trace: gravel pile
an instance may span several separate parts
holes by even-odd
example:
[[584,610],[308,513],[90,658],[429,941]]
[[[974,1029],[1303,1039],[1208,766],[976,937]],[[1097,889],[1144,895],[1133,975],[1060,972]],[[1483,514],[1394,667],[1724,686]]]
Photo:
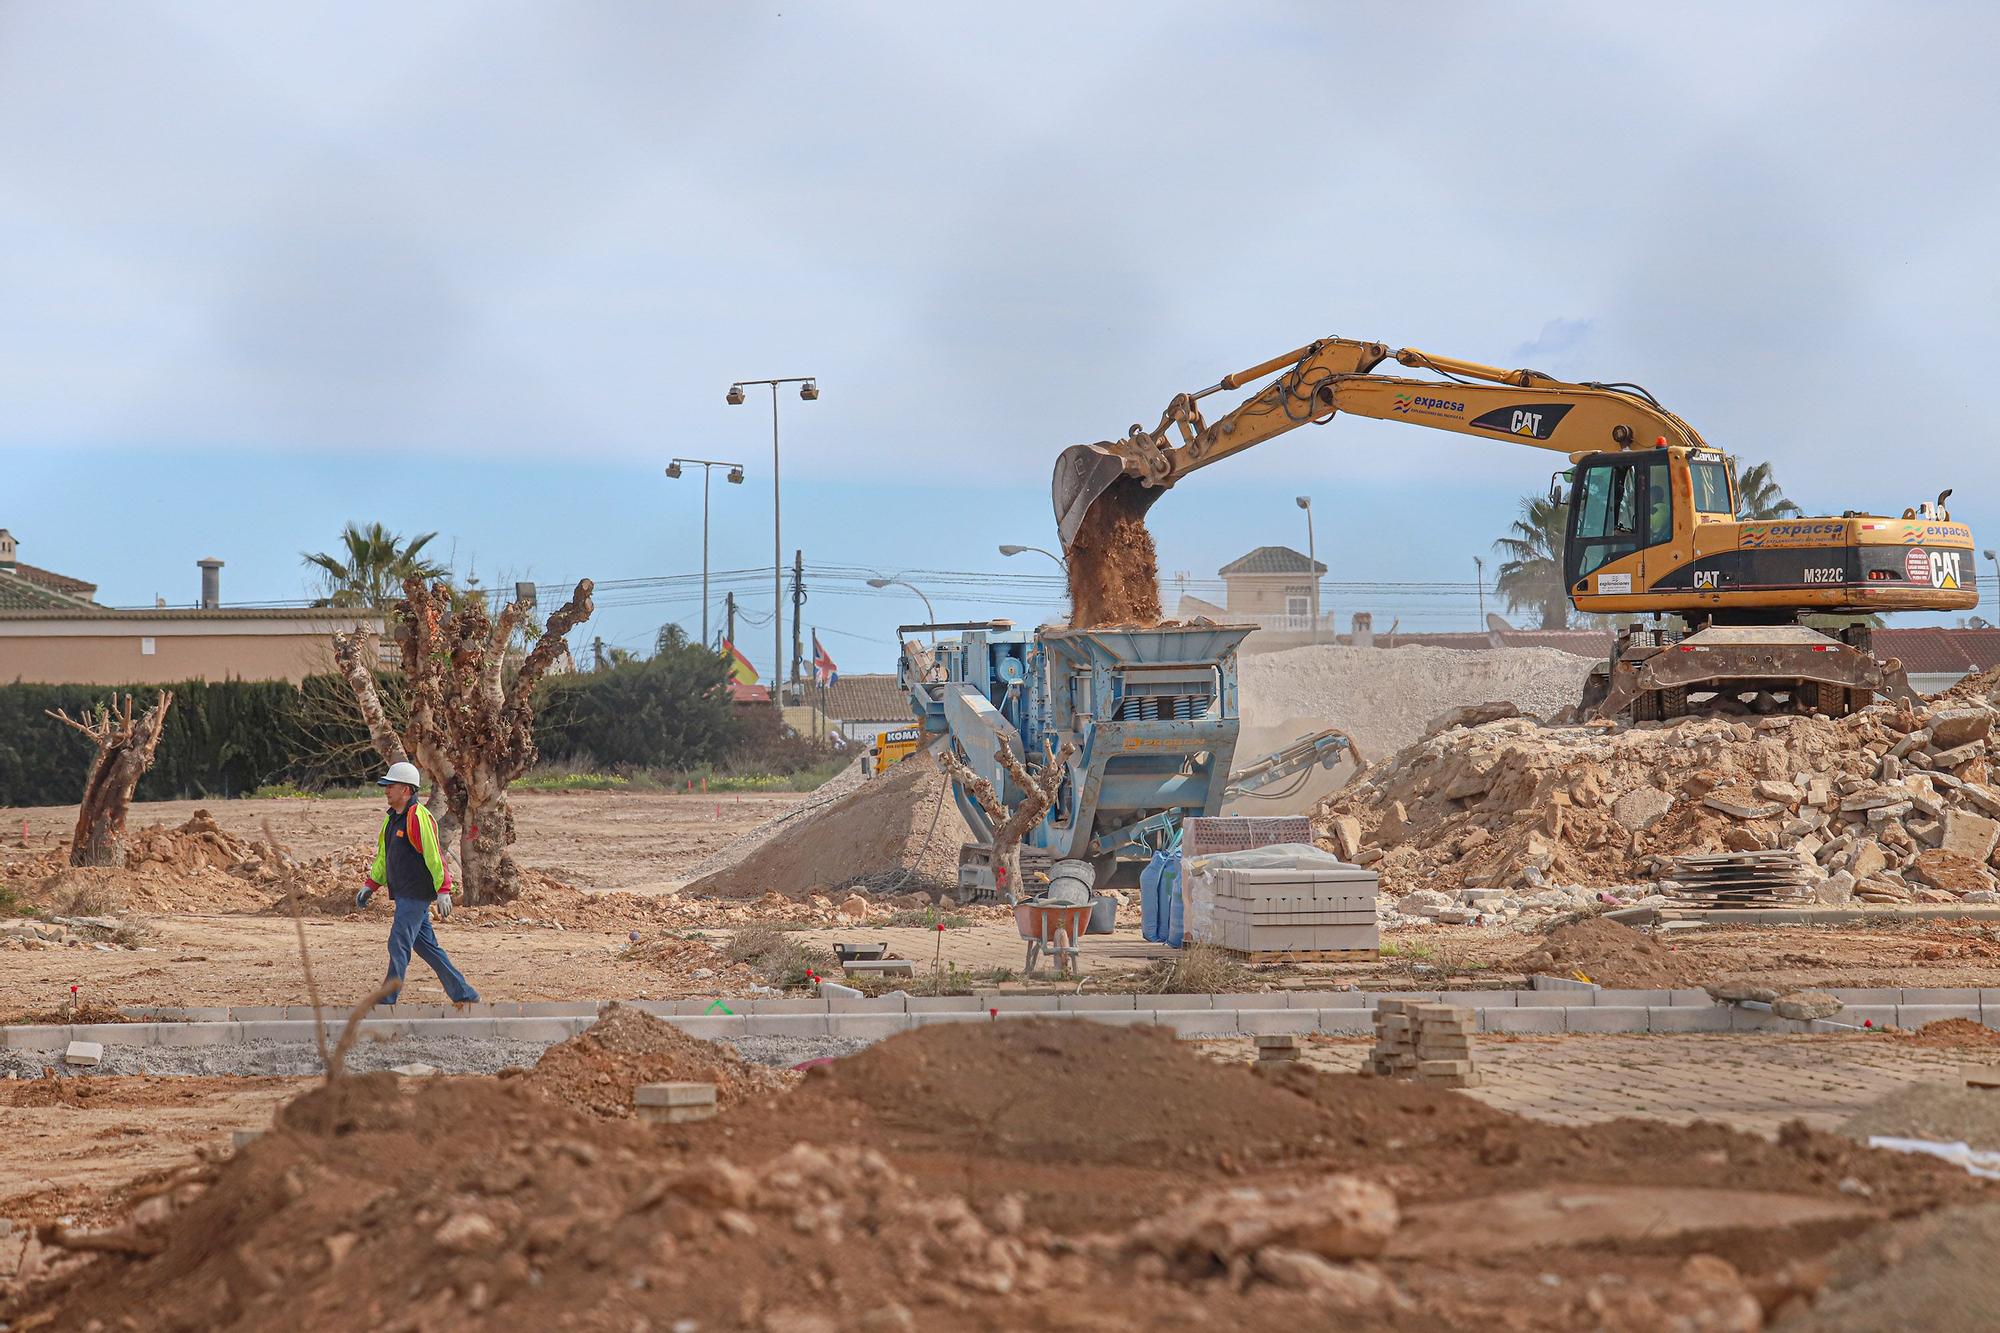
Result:
[[808,794],[799,804],[743,833],[685,872],[683,877],[689,882],[738,864],[776,834],[819,811],[863,785],[867,780],[862,770],[862,760],[858,756],[853,762]]

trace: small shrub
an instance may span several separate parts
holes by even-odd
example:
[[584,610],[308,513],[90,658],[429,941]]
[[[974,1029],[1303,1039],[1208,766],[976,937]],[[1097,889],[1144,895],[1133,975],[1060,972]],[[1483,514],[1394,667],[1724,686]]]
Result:
[[0,917],[16,917],[30,915],[32,910],[22,902],[12,887],[0,883]]
[[962,913],[941,913],[936,906],[918,909],[906,909],[895,912],[881,922],[883,926],[925,929],[962,929],[974,924],[973,918]]
[[810,979],[809,973],[824,975],[834,966],[834,959],[826,950],[802,944],[784,931],[765,925],[753,925],[737,930],[723,951],[733,961],[748,964],[768,984],[784,988],[806,985]]
[[1209,994],[1226,993],[1243,989],[1251,979],[1248,970],[1225,951],[1208,944],[1192,942],[1181,949],[1174,958],[1154,962],[1145,975],[1143,989],[1150,993],[1186,994],[1201,993]]
[[88,878],[67,886],[57,901],[55,914],[81,917],[105,915],[117,909],[116,898],[105,884]]

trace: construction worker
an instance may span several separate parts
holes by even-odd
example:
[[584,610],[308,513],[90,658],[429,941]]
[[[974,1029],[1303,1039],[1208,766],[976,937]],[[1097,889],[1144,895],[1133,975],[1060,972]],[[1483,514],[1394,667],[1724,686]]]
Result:
[[[428,912],[435,901],[441,920],[451,911],[451,883],[434,817],[416,797],[423,781],[417,768],[409,762],[393,763],[378,783],[386,792],[389,808],[378,834],[377,851],[363,888],[355,895],[356,906],[365,909],[375,892],[386,884],[394,904],[394,917],[388,943],[389,967],[386,979],[403,980],[412,950],[435,970],[450,1000],[460,1009],[480,998],[437,942]],[[390,993],[384,1003],[395,1004],[398,993]]]

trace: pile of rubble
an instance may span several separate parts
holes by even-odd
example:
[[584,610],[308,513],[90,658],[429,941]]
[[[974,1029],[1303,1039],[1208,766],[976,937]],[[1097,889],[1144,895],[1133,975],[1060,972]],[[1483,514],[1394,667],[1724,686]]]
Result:
[[1392,926],[1415,920],[1506,922],[1528,914],[1566,912],[1601,900],[1652,901],[1652,885],[1670,873],[1673,855],[1786,848],[1804,856],[1813,898],[1824,903],[2000,902],[2000,788],[1994,782],[1996,699],[1990,691],[1964,689],[1913,706],[1879,704],[1843,719],[1793,715],[1685,720],[1674,724],[1544,726],[1502,706],[1461,710],[1436,722],[1425,737],[1320,805],[1315,830],[1339,855],[1377,870],[1387,895],[1383,923]]

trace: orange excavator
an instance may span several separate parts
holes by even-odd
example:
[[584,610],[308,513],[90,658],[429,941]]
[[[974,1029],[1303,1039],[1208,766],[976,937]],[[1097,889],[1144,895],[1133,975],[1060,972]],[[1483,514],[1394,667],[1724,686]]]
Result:
[[[1900,662],[1875,658],[1865,618],[1826,633],[1802,623],[1807,614],[1865,617],[1888,611],[1965,611],[1978,605],[1973,536],[1945,508],[1950,490],[1890,517],[1850,510],[1836,516],[1741,520],[1734,462],[1641,387],[1623,383],[1570,383],[1533,370],[1508,370],[1375,343],[1329,337],[1174,398],[1151,431],[1135,424],[1124,439],[1070,447],[1058,457],[1052,489],[1065,551],[1084,533],[1109,531],[1114,518],[1138,516],[1187,474],[1288,431],[1347,413],[1554,451],[1569,461],[1551,482],[1551,499],[1568,504],[1563,579],[1570,602],[1581,613],[1651,616],[1620,631],[1608,659],[1587,681],[1579,715],[1664,720],[1703,711],[1798,711],[1840,716],[1879,697],[1908,698],[1912,693]],[[1203,418],[1202,398],[1247,387],[1275,377],[1212,423]],[[1435,379],[1375,373],[1384,362],[1430,373]]]

